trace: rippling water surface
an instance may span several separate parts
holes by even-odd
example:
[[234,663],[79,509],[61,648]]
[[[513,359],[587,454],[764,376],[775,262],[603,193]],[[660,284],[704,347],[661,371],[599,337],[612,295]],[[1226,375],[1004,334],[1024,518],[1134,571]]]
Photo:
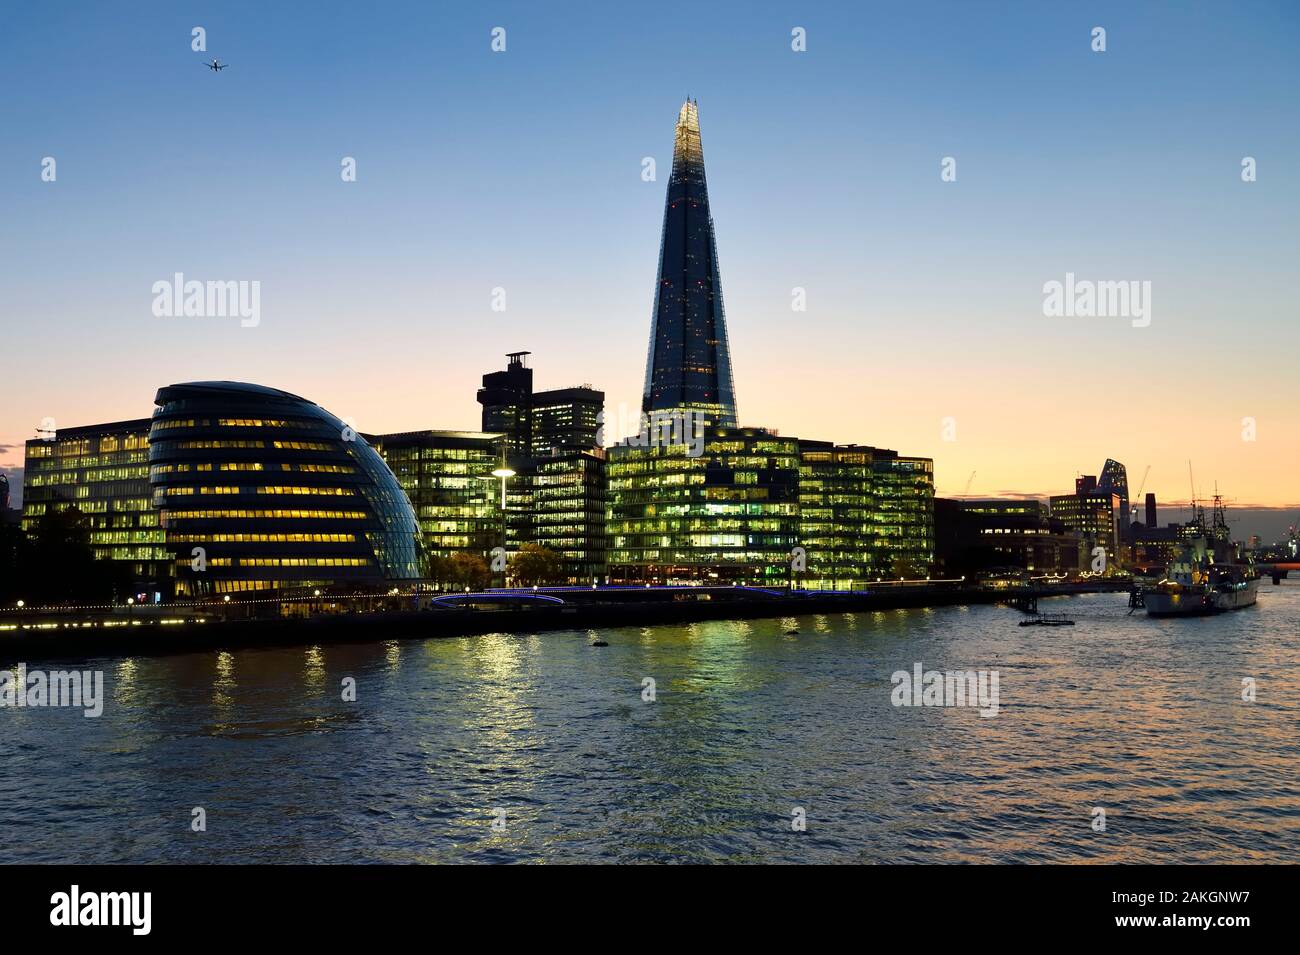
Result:
[[[602,631],[610,646],[596,649],[586,631],[90,661],[105,674],[107,700],[102,718],[86,720],[78,710],[0,709],[0,833],[7,861],[61,862],[846,861],[883,862],[1294,862],[1300,860],[1300,582],[1263,583],[1259,607],[1216,618],[1158,621],[1128,616],[1122,594],[1051,602],[1079,620],[1074,628],[1018,628],[1015,612],[988,606]],[[1001,712],[985,719],[974,710],[891,706],[891,674],[919,662],[927,669],[997,669]],[[190,831],[192,807],[207,810],[207,832]],[[340,699],[345,676],[357,680],[357,703]],[[1246,677],[1257,680],[1257,702],[1240,700]],[[806,811],[807,831],[791,830],[795,806]],[[1092,830],[1094,806],[1106,811],[1106,832]],[[641,699],[645,677],[656,680],[656,701]],[[497,809],[504,810],[504,830],[491,826]]]

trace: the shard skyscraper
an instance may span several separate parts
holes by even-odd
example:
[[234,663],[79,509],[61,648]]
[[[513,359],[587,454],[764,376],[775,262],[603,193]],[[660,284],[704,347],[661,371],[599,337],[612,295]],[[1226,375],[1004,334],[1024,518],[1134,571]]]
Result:
[[737,416],[713,222],[710,211],[696,102],[687,100],[681,108],[677,122],[672,170],[667,191],[662,230],[659,267],[642,406],[643,413],[700,412],[708,424],[735,427]]

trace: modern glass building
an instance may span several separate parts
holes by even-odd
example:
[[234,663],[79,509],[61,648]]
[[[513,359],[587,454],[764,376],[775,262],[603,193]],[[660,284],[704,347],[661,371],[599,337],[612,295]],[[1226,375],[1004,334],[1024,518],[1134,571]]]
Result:
[[1113,493],[1119,497],[1119,509],[1116,515],[1117,533],[1121,540],[1126,539],[1131,519],[1126,467],[1121,463],[1112,459],[1107,459],[1099,476],[1097,487],[1099,491]]
[[878,576],[878,562],[871,546],[871,532],[873,527],[874,491],[871,448],[839,447],[830,442],[800,440],[799,444],[800,458],[800,520],[799,543],[806,552],[806,571],[798,577],[801,586],[828,589],[850,589]]
[[502,532],[499,479],[491,473],[502,466],[504,434],[497,433],[426,430],[374,436],[371,440],[413,505],[427,555],[446,558],[465,551],[488,559],[493,548],[501,545]]
[[589,385],[573,387],[534,393],[531,404],[532,444],[531,455],[535,457],[566,454],[575,451],[586,451],[598,446],[597,435],[601,426],[605,395]]
[[791,555],[799,535],[799,442],[760,428],[706,428],[698,455],[692,456],[690,443],[650,441],[639,444],[622,444],[608,450],[609,496],[610,577],[613,582],[691,582],[783,585],[789,580]]
[[800,445],[800,545],[804,548],[808,567],[800,582],[811,588],[848,589],[878,579],[917,578],[928,576],[934,562],[933,467],[931,459],[900,457],[895,451],[867,446],[835,444],[823,441],[801,440]]
[[149,418],[63,429],[46,437],[26,441],[23,492],[22,530],[32,533],[47,510],[74,507],[87,517],[90,545],[96,559],[117,561],[129,567],[129,574],[149,600],[171,596],[170,555],[164,546],[164,534],[158,514],[151,507],[148,446]]
[[149,481],[166,530],[165,543],[175,562],[178,596],[198,596],[325,587],[370,590],[422,577],[421,541],[414,511],[393,474],[365,439],[320,406],[287,392],[257,385],[229,382],[197,382],[160,388],[149,434]]
[[873,459],[874,510],[872,539],[877,550],[880,577],[913,578],[928,577],[935,560],[933,460],[928,458],[902,456],[892,451],[876,449]]
[[714,227],[708,197],[697,104],[689,100],[681,107],[676,127],[672,171],[668,185],[662,229],[657,281],[642,408],[643,412],[689,411],[703,413],[706,423],[735,428],[737,416]]
[[608,485],[606,453],[602,448],[533,459],[525,475],[529,492],[529,540],[560,555],[565,578],[571,583],[586,583],[604,579],[608,572],[607,555],[606,511],[608,504]]

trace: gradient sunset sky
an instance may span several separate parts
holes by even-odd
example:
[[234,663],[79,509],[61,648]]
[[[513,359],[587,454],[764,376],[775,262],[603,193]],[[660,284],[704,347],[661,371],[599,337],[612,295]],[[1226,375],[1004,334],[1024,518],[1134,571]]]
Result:
[[[933,4],[545,4],[155,3],[12,6],[0,14],[0,211],[0,308],[4,308],[0,466],[22,467],[22,443],[47,416],[63,427],[149,415],[158,385],[201,378],[253,381],[300,393],[371,432],[479,426],[475,389],[508,351],[531,350],[538,388],[589,382],[607,392],[611,418],[639,408],[674,120],[685,96],[698,99],[741,421],[802,437],[873,444],[935,458],[937,492],[986,495],[1062,493],[1112,456],[1165,501],[1187,500],[1189,459],[1204,493],[1216,483],[1237,505],[1300,508],[1300,55],[1300,4]],[[242,329],[237,319],[154,317],[151,286],[179,271],[189,279],[261,281],[261,325]],[[1152,323],[1043,316],[1043,285],[1070,272],[1082,279],[1151,281]],[[207,54],[190,50],[192,26],[207,28]],[[940,182],[942,157],[957,158],[957,182]],[[356,157],[358,182],[340,180],[342,157]],[[1258,182],[1241,181],[1242,157],[1257,159]],[[807,53],[790,50],[794,26],[807,29]],[[1091,51],[1092,27],[1107,29],[1107,52]],[[494,26],[506,28],[507,52],[489,50]],[[44,156],[57,159],[57,182],[40,181]],[[791,311],[792,288],[806,288],[807,312]],[[507,311],[491,311],[492,288],[506,289]],[[657,159],[658,181],[641,180],[645,156]],[[231,68],[217,75],[200,64],[216,55]],[[943,418],[956,418],[956,441],[943,441]],[[1257,440],[1241,439],[1245,417],[1256,419]]]

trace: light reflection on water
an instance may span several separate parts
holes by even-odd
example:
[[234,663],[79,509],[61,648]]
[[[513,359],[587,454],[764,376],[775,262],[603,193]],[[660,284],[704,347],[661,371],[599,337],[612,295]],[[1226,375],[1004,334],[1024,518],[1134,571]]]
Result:
[[[100,719],[83,719],[79,710],[0,710],[0,829],[9,861],[115,862],[588,861],[915,861],[1282,862],[1300,858],[1300,703],[1296,699],[1300,582],[1263,587],[1258,609],[1188,622],[1128,617],[1122,595],[1077,598],[1051,607],[1077,615],[1076,628],[1018,628],[1013,611],[983,607],[701,623],[682,626],[241,651],[103,661],[107,702]],[[894,708],[890,674],[918,662],[928,669],[998,669],[1001,713],[985,720],[974,709]],[[208,832],[189,832],[190,810],[207,809]],[[1242,678],[1258,681],[1258,702],[1240,701]],[[807,810],[807,832],[790,830],[794,806]],[[1095,805],[1106,809],[1107,832],[1090,829]],[[357,702],[342,701],[343,678],[357,679]],[[641,700],[645,676],[656,680],[656,702]],[[490,828],[496,809],[506,811],[505,831]]]

